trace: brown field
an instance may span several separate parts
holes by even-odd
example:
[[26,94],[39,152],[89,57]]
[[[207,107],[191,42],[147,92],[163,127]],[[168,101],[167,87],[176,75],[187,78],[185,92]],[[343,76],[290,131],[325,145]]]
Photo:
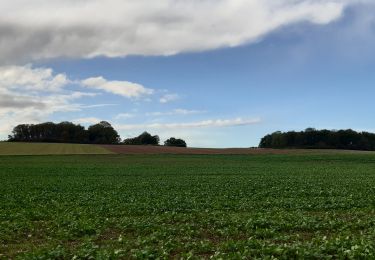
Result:
[[110,154],[113,153],[108,150],[96,145],[80,144],[53,143],[38,143],[4,142],[0,142],[0,156],[3,155],[62,155],[85,154]]
[[291,154],[320,153],[318,154],[325,153],[372,153],[370,152],[351,151],[341,150],[319,150],[297,149],[272,149],[250,148],[226,148],[222,149],[208,148],[184,148],[176,147],[154,146],[143,146],[121,145],[102,145],[102,147],[114,153],[121,154],[194,154],[198,155],[209,154],[228,154],[226,155],[234,154],[248,154],[252,155],[263,154]]
[[250,148],[225,148],[221,149],[211,148],[184,148],[176,147],[154,146],[143,146],[121,145],[96,145],[74,144],[60,144],[38,143],[14,143],[0,142],[0,155],[58,155],[81,154],[136,154],[169,154],[202,155],[251,155],[274,154],[346,154],[363,154],[370,153],[374,154],[374,152],[339,150],[322,150],[300,149],[272,149]]

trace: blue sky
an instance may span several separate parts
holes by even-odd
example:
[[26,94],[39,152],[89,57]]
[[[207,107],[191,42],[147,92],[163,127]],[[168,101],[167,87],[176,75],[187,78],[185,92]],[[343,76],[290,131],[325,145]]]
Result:
[[[228,28],[235,34],[242,35],[244,31],[250,35],[243,39],[239,36],[228,43],[220,30],[212,32],[212,39],[195,33],[197,29],[189,29],[195,41],[208,41],[202,45],[172,36],[152,38],[144,47],[140,47],[144,42],[140,41],[136,47],[131,46],[123,50],[113,42],[113,49],[87,54],[80,49],[65,53],[58,48],[71,48],[69,42],[54,46],[50,41],[47,46],[48,53],[37,49],[24,51],[23,55],[10,55],[0,70],[0,111],[1,118],[0,137],[5,137],[16,123],[35,123],[45,121],[72,121],[87,126],[101,120],[110,121],[124,138],[134,136],[146,131],[160,135],[162,139],[172,136],[184,138],[190,146],[203,147],[244,147],[257,146],[261,137],[276,130],[300,130],[310,127],[334,129],[352,128],[358,130],[375,131],[373,98],[375,94],[374,82],[375,54],[375,5],[370,2],[348,1],[281,1],[284,8],[259,4],[259,12],[272,7],[272,17],[290,9],[281,17],[286,20],[275,25],[271,29],[266,26],[259,32],[248,32],[247,27],[252,28],[250,22],[257,23],[256,18],[245,25],[242,20]],[[295,17],[299,14],[301,18],[288,20],[286,14]],[[52,31],[51,36],[61,36],[62,32]],[[187,24],[203,23],[199,18]],[[119,38],[125,44],[128,39],[125,30],[125,38]],[[104,36],[94,34],[102,41],[107,40]],[[235,2],[240,5],[241,1],[227,1],[228,5]],[[297,8],[293,5],[297,2],[301,5]],[[217,35],[218,43],[212,43]],[[24,80],[18,74],[27,75]],[[267,20],[258,19],[266,25]],[[258,1],[251,1],[255,7]],[[174,8],[168,5],[166,11]]]

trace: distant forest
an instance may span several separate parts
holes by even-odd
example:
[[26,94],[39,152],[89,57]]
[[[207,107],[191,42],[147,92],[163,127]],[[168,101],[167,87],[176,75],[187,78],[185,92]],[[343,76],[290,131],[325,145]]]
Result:
[[[8,142],[39,142],[62,143],[98,144],[115,144],[138,145],[160,145],[160,139],[158,135],[153,136],[147,132],[144,132],[139,136],[122,141],[117,131],[113,128],[111,124],[105,121],[89,126],[87,130],[83,126],[68,122],[57,123],[49,122],[38,124],[21,124],[13,128],[12,134],[8,136]],[[164,145],[171,146],[186,147],[186,141],[172,137],[165,141]]]
[[317,130],[313,128],[308,128],[304,131],[298,132],[294,131],[284,132],[277,131],[262,138],[259,145],[260,148],[275,148],[279,149],[283,148],[320,149],[336,149],[359,150],[375,151],[375,134],[366,132],[357,132],[350,129],[346,130]]
[[[114,144],[137,145],[160,145],[160,139],[158,135],[152,135],[148,132],[144,132],[136,137],[121,140],[120,136],[110,123],[103,121],[99,123],[92,125],[87,128],[70,122],[65,122],[57,123],[49,122],[38,124],[23,124],[16,126],[8,137],[8,142],[39,142],[62,143],[99,144]],[[350,129],[346,130],[317,130],[313,128],[307,128],[306,130],[298,132],[294,131],[284,132],[278,131],[263,137],[260,142],[259,148],[291,149],[338,149],[375,151],[375,134],[367,132],[357,132]],[[187,147],[186,141],[172,137],[164,142],[165,146]]]

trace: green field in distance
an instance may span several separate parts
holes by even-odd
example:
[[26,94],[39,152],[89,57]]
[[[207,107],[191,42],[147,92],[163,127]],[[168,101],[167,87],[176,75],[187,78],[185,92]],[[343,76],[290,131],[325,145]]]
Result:
[[296,259],[346,259],[375,258],[375,156],[368,154],[275,155],[111,155],[40,156],[0,156],[0,258],[45,259],[151,259],[160,258],[193,259],[197,258],[230,259]]
[[99,146],[94,145],[82,144],[76,144],[44,143],[24,143],[0,142],[0,155],[53,155],[76,154],[110,154],[111,152]]

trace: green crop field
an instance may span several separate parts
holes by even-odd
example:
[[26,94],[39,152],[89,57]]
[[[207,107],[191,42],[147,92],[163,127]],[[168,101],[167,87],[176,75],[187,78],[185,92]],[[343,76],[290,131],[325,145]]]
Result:
[[342,154],[306,155],[136,155],[8,156],[0,156],[0,258],[41,259],[167,259],[171,258],[196,259],[204,258],[225,259],[352,259],[375,258],[375,156],[370,154]]
[[92,145],[78,144],[62,144],[54,143],[56,144],[50,143],[20,143],[0,142],[0,155],[51,155],[74,154],[110,154],[111,152],[99,146]]

